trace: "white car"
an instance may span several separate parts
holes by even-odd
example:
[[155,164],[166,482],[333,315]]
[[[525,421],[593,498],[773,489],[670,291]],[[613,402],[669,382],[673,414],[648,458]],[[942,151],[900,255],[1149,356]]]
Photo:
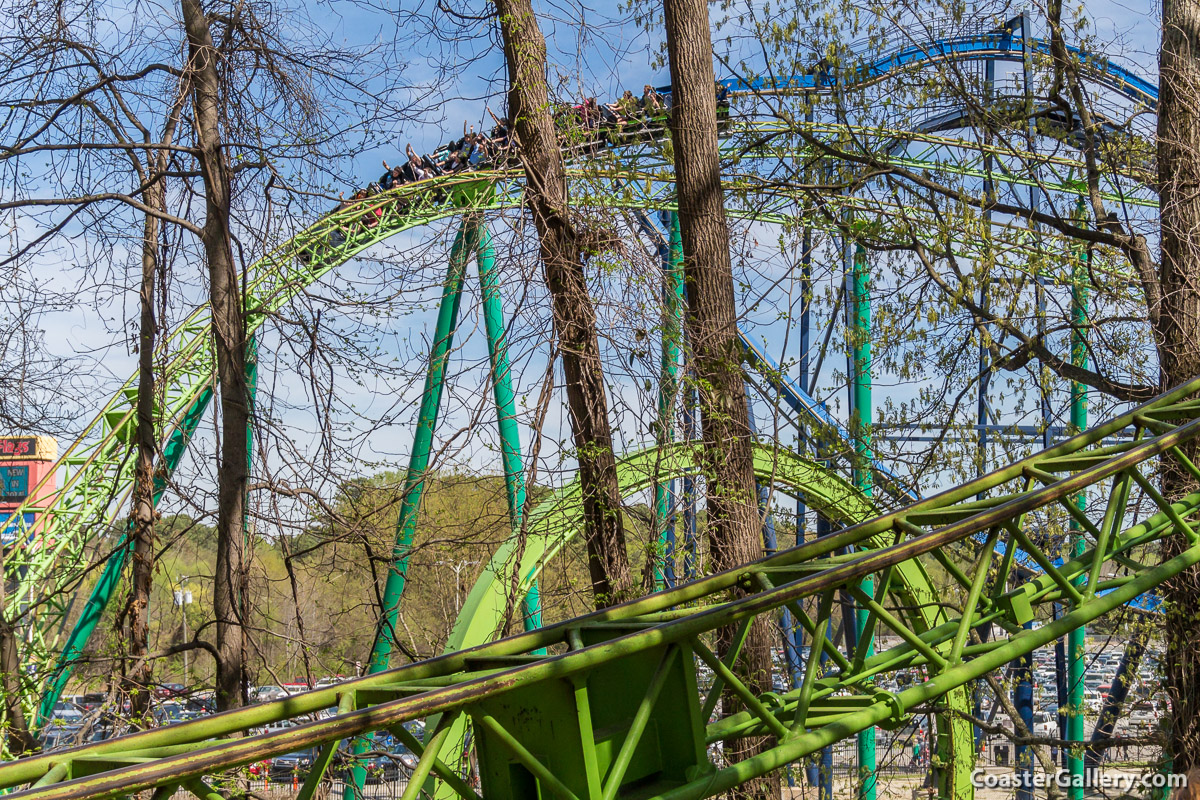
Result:
[[271,685],[256,688],[251,694],[252,700],[256,702],[267,702],[280,699],[289,695],[282,687]]

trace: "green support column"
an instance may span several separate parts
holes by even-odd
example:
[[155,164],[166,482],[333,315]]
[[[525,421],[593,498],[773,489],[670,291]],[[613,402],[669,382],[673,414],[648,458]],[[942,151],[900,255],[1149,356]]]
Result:
[[[1068,633],[1068,689],[1067,740],[1071,743],[1082,743],[1084,739],[1084,683],[1086,636],[1084,627],[1079,627]],[[1088,253],[1084,247],[1072,265],[1072,314],[1071,359],[1073,365],[1086,369],[1088,365],[1085,328],[1088,316],[1087,267]],[[1072,380],[1070,389],[1071,399],[1070,415],[1071,435],[1087,429],[1087,388],[1082,384]],[[1083,794],[1084,760],[1081,745],[1069,747],[1068,767],[1072,780],[1067,794],[1070,800],[1082,800]],[[1085,549],[1085,542],[1079,525],[1073,518],[1070,522],[1070,548],[1073,556],[1079,556]],[[1077,215],[1081,221],[1087,216],[1084,201],[1080,197],[1077,207]],[[1085,510],[1086,496],[1081,493],[1073,499],[1080,510]],[[1075,580],[1077,586],[1083,586],[1085,575]]]
[[408,560],[415,531],[444,384],[447,364],[457,320],[466,265],[470,254],[463,226],[455,237],[437,319],[435,336],[420,407],[397,525],[392,564],[384,588],[381,613],[369,663],[369,673],[375,673],[387,669],[394,642],[394,629],[406,580]]
[[[127,532],[122,537],[105,566],[63,648],[41,697],[34,729],[40,729],[50,717],[52,712],[73,672],[74,663],[81,655],[108,604],[118,588],[129,553]],[[159,467],[155,470],[152,502],[156,508],[166,490],[168,480],[178,465],[214,394],[212,386],[202,390],[188,409],[166,444]],[[252,410],[255,402],[257,385],[257,344],[255,335],[251,335],[247,345],[245,371]],[[247,431],[248,442],[252,442],[252,426],[248,422]],[[248,469],[252,461],[252,448],[248,447]],[[243,519],[248,542],[248,519]]]
[[[453,243],[437,319],[433,348],[424,386],[397,525],[392,564],[384,588],[381,613],[367,671],[373,674],[387,669],[394,642],[394,632],[400,604],[406,581],[408,561],[414,536],[445,379],[446,368],[456,326],[466,266],[470,256],[469,228],[471,224],[468,220],[460,228]],[[345,800],[353,800],[361,796],[366,774],[365,766],[356,764],[342,794]],[[367,751],[370,742],[360,738],[354,743],[353,754],[359,755]]]
[[[477,216],[463,222],[476,252],[484,318],[487,337],[494,399],[496,409],[511,529],[518,530],[521,524],[526,498],[518,427],[516,422],[515,399],[508,356],[504,318],[495,269],[495,258],[490,235],[485,223]],[[523,599],[523,620],[526,631],[541,627],[541,608],[537,583],[535,581]]]
[[[848,309],[852,356],[852,400],[850,427],[856,453],[853,478],[856,487],[869,497],[872,493],[873,483],[870,466],[873,460],[870,426],[873,418],[872,403],[869,276],[865,249],[856,243],[852,259]],[[874,728],[869,728],[857,734],[857,749],[860,789],[857,796],[863,800],[876,800],[876,745]],[[868,617],[868,611],[861,607],[856,610],[856,626],[859,646],[867,648],[867,657],[873,653],[872,641],[862,641]],[[869,596],[874,594],[873,578],[867,577],[861,583],[862,591]]]
[[[657,438],[660,446],[673,442],[673,415],[682,338],[682,311],[684,304],[683,255],[678,215],[671,211],[667,264],[665,264],[664,315],[661,349],[661,363],[658,404]],[[662,589],[665,583],[674,584],[674,548],[670,546],[669,522],[671,501],[666,483],[660,481],[655,484],[655,522],[659,529],[658,550],[663,560],[656,567],[656,588]],[[667,564],[668,557],[673,563]]]
[[[111,598],[116,591],[129,553],[127,534],[124,534],[105,566],[58,658],[55,669],[46,685],[39,706],[35,727],[39,729],[48,721],[74,668]],[[164,448],[160,467],[155,471],[153,501],[156,507],[165,491],[169,478],[181,460],[189,442],[213,397],[213,388],[209,386],[201,391],[186,412]]]
[[[252,474],[253,462],[253,431],[257,397],[258,351],[256,335],[252,333],[248,338],[245,355],[244,373],[247,381],[247,396],[250,412],[247,420],[246,435],[247,460],[246,464],[248,480]],[[243,568],[249,557],[249,550],[251,546],[251,530],[249,500],[248,496],[243,498],[243,552],[242,556]],[[245,594],[238,599],[243,619],[249,619]],[[242,686],[242,691],[246,692],[246,687]]]

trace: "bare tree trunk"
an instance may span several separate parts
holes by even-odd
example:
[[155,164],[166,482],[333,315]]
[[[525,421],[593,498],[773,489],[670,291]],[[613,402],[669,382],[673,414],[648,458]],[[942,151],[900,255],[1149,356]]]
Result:
[[[131,719],[140,725],[149,711],[152,670],[145,658],[149,652],[149,604],[153,579],[155,526],[154,479],[159,433],[155,418],[155,402],[158,394],[154,365],[158,321],[155,316],[155,282],[165,267],[159,259],[159,237],[163,223],[158,216],[147,212],[144,216],[139,301],[140,312],[138,348],[139,362],[137,408],[137,456],[130,523],[133,552],[131,591],[121,618],[124,627],[122,639],[128,646],[126,663],[132,662],[132,668],[123,670],[123,691],[131,698]],[[147,154],[147,162],[144,166],[136,155],[131,155],[134,169],[145,188],[142,201],[151,209],[166,213],[165,174],[169,159],[169,146],[173,141],[186,97],[182,86],[181,93],[166,116],[160,148]]]
[[248,476],[248,429],[250,411],[245,373],[246,339],[238,274],[232,252],[229,224],[230,206],[230,181],[221,147],[221,89],[215,50],[208,19],[199,0],[180,0],[189,49],[188,75],[192,88],[193,115],[206,198],[206,214],[202,235],[209,271],[213,334],[220,390],[221,436],[218,481],[217,545],[214,602],[216,629],[216,700],[219,711],[243,705],[243,631],[240,613],[243,577],[244,522]]
[[509,110],[526,176],[526,200],[539,236],[544,277],[552,298],[553,316],[563,363],[569,412],[582,489],[586,541],[594,601],[598,609],[631,597],[633,585],[620,508],[620,498],[594,312],[584,273],[579,234],[569,216],[567,180],[554,125],[545,74],[546,46],[529,0],[495,0],[510,80]]
[[17,633],[11,623],[3,615],[6,591],[4,562],[0,557],[0,691],[4,708],[5,738],[4,747],[15,757],[31,751],[38,745],[29,728],[29,721],[25,715],[22,700],[25,695],[21,682],[22,670],[18,653]]
[[[154,354],[157,326],[154,310],[155,284],[159,269],[158,240],[161,223],[154,215],[146,214],[144,220],[142,251],[142,271],[139,292],[140,317],[138,346],[139,364],[137,408],[137,456],[130,532],[133,545],[132,584],[124,616],[126,626],[123,638],[127,645],[127,657],[133,666],[123,672],[123,689],[130,698],[132,719],[139,725],[149,709],[151,669],[145,658],[149,651],[149,605],[154,563],[155,508],[154,503],[154,471],[157,452],[157,429],[155,415],[156,382],[154,368]],[[146,188],[145,202],[153,208],[163,208],[165,191],[160,179]]]
[[[672,87],[671,126],[688,310],[687,320],[699,393],[704,443],[703,465],[707,486],[707,525],[715,570],[726,570],[762,557],[763,549],[753,464],[753,448],[741,361],[743,351],[737,335],[737,317],[728,230],[721,185],[715,87],[708,8],[706,0],[664,0],[665,23]],[[770,626],[765,618],[753,624],[737,667],[740,675],[756,693],[771,690]],[[778,796],[777,780],[764,779],[742,786],[735,796],[754,797]],[[757,737],[728,743],[735,760],[760,752],[768,740]],[[733,632],[725,631],[720,640],[726,648]],[[737,698],[728,692],[722,702],[733,704]]]
[[[1160,57],[1160,95],[1158,111],[1158,158],[1161,232],[1160,303],[1156,332],[1163,388],[1200,376],[1200,0],[1162,0],[1163,27]],[[1165,675],[1173,710],[1170,740],[1175,772],[1184,773],[1200,765],[1200,568],[1193,567],[1165,584],[1167,640]],[[1173,467],[1174,459],[1167,459],[1163,485],[1172,500],[1196,488],[1194,479]],[[1171,557],[1187,546],[1180,534],[1165,543],[1164,556]],[[1196,458],[1194,446],[1189,455]]]

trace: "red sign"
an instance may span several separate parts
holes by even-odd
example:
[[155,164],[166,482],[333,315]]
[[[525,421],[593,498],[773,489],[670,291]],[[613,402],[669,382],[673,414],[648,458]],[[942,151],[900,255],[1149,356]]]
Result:
[[0,457],[11,458],[32,457],[36,454],[37,448],[37,441],[36,437],[29,437],[25,438],[8,438],[0,439]]

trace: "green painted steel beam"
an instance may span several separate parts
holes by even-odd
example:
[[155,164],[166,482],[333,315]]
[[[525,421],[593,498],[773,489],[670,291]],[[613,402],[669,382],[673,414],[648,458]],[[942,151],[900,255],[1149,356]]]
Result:
[[[531,750],[526,725],[545,719],[556,692],[570,694],[576,676],[617,675],[626,681],[646,680],[638,691],[651,690],[645,659],[661,659],[662,649],[810,598],[822,597],[947,547],[978,547],[978,535],[1088,490],[1099,494],[1132,469],[1156,470],[1158,460],[1200,437],[1200,418],[1190,418],[1047,485],[1024,487],[1026,474],[1043,460],[1082,450],[1130,424],[1144,408],[948,491],[742,567],[569,621],[316,692],[85,747],[66,755],[81,761],[225,735],[275,718],[298,717],[329,705],[337,693],[406,682],[423,685],[424,691],[297,727],[123,766],[14,794],[27,800],[113,797],[164,785],[189,783],[262,758],[394,726],[407,720],[465,711],[477,719],[509,717],[527,722],[502,724],[526,764],[538,764],[565,786],[578,779],[551,753]],[[752,717],[734,715],[714,723],[728,734],[757,735],[775,726],[762,716],[769,712],[794,730],[768,742],[766,751],[716,770],[699,761],[681,782],[639,784],[639,796],[676,800],[713,796],[874,725],[901,724],[912,710],[945,697],[975,679],[1118,608],[1200,561],[1200,543],[1169,561],[1141,571],[1107,593],[1092,596],[1059,619],[1031,630],[1020,627],[1035,609],[1047,610],[1062,594],[1051,576],[1038,576],[999,595],[982,595],[963,615],[974,625],[997,621],[1012,634],[971,650],[971,658],[937,667],[927,664],[910,642],[862,658],[861,669],[839,669],[815,679],[810,688],[812,714],[791,722],[802,697],[798,692],[764,699]],[[1105,561],[1176,534],[1172,515],[1162,511],[1123,528],[1098,551],[1094,546],[1060,566],[1067,579],[1089,574],[1098,558]],[[1013,489],[1010,500],[994,506],[972,504],[975,514],[929,530],[902,530],[897,523],[912,513],[968,503],[982,489]],[[833,562],[828,568],[776,586],[757,589],[753,574],[807,563],[845,548],[858,548],[877,537],[886,537],[888,545]],[[65,755],[52,754],[0,766],[0,789],[42,780]],[[873,690],[873,676],[922,664],[929,670],[927,679],[895,694]],[[918,634],[930,648],[949,648],[961,625],[952,619]],[[1153,409],[1184,409],[1175,403],[1200,389],[1199,379],[1152,403]],[[690,690],[678,712],[698,715],[700,699],[693,679]],[[1200,491],[1177,502],[1182,519],[1200,510]],[[514,658],[536,648],[566,645],[556,656]],[[702,758],[707,734],[701,725],[697,750]],[[484,796],[503,787],[484,785]],[[676,608],[680,615],[652,616]]]
[[[529,515],[525,542],[519,563],[514,559],[519,548],[511,541],[498,549],[468,594],[447,645],[447,652],[464,650],[489,642],[498,634],[510,603],[511,577],[515,572],[527,576],[517,589],[518,593],[533,585],[538,574],[583,529],[582,489],[577,480],[538,505]],[[759,481],[804,494],[809,504],[832,520],[849,525],[868,519],[875,510],[870,500],[845,479],[825,465],[787,451],[757,445],[755,451],[755,473]],[[623,496],[633,495],[662,481],[677,479],[699,468],[698,451],[694,444],[680,443],[667,448],[651,449],[622,458],[618,464],[618,482]],[[914,630],[925,631],[944,621],[944,611],[936,602],[936,589],[918,561],[898,566],[892,596]],[[460,722],[447,738],[443,759],[454,758],[465,737],[465,723]],[[445,787],[438,787],[436,797],[448,800],[456,795]],[[881,547],[891,540],[882,536],[869,541],[868,546]],[[966,713],[965,701],[954,708]]]
[[[295,730],[214,747],[60,785],[53,792],[130,792],[147,780],[174,783],[247,759],[352,735],[481,700],[525,683],[588,670],[607,660],[618,659],[667,640],[681,640],[758,612],[762,614],[803,597],[860,582],[863,577],[897,565],[911,563],[954,542],[970,544],[978,533],[1078,494],[1084,487],[1097,487],[1140,465],[1150,463],[1200,436],[1195,407],[1179,402],[1200,389],[1200,381],[1194,381],[1154,401],[1058,445],[951,490],[779,554],[764,561],[571,621],[350,683],[334,690],[323,690],[166,729],[147,732],[80,749],[78,756],[116,754],[222,736],[269,722],[310,713],[334,703],[338,692],[405,680],[418,681],[461,673],[463,681]],[[474,661],[509,657],[572,639],[571,631],[606,620],[633,619],[691,604],[696,612],[645,627],[619,638],[620,646],[589,647],[561,656],[535,659],[491,676],[470,677],[466,671]],[[1101,461],[1085,460],[1086,466],[1048,485],[1021,489],[1026,475],[1044,460],[1062,462],[1063,457],[1094,445],[1152,413],[1182,421]],[[705,608],[703,598],[725,598],[733,585],[744,587],[746,569],[771,569],[805,563],[879,537],[893,544],[768,591]],[[1097,596],[1068,615],[1072,624],[1055,623],[1064,632],[1124,602],[1192,563],[1192,550],[1183,559],[1144,571],[1109,594]],[[1060,568],[1069,579],[1089,572],[1095,561],[1150,544],[1173,532],[1172,516],[1162,512],[1109,540],[1109,552],[1076,557]],[[1008,626],[1019,631],[1020,607],[1057,602],[1060,590],[1048,575],[1026,583],[998,601],[985,597],[977,619],[998,621],[1013,613]],[[16,786],[40,779],[56,763],[51,755],[0,766],[0,787]],[[900,524],[907,517],[961,504],[975,511],[971,516],[949,515],[953,521],[929,531]],[[995,657],[1005,664],[1046,629],[1017,633],[1002,645],[978,653],[969,665]],[[932,678],[920,702],[956,689],[958,678],[973,679],[956,665]],[[866,659],[868,676],[888,665],[915,663],[908,644]],[[880,695],[878,708],[872,706],[870,725],[896,712],[894,700]],[[976,503],[970,499],[985,490],[1007,498],[998,504]],[[1200,495],[1191,495],[1177,505],[1184,517],[1200,506]],[[954,626],[940,626],[921,635],[930,639],[953,636]],[[844,735],[855,732],[843,719],[835,727]],[[850,686],[860,686],[866,676],[849,676]],[[830,733],[827,725],[804,736]],[[823,740],[809,738],[808,744],[819,748]],[[757,761],[738,772],[760,768]]]
[[[873,483],[871,465],[873,460],[871,429],[873,422],[871,359],[871,306],[868,268],[865,247],[855,242],[850,267],[848,305],[852,403],[849,429],[853,438],[855,451],[853,475],[856,487],[868,497],[872,495]],[[875,800],[877,777],[876,741],[874,728],[869,728],[857,734],[856,749],[858,764],[858,796],[864,800]],[[868,658],[872,652],[872,638],[866,629],[870,613],[860,606],[854,615],[858,644]],[[874,593],[873,579],[867,576],[857,588],[868,597]]]
[[[663,284],[663,327],[661,337],[661,358],[656,429],[656,439],[660,446],[674,442],[675,406],[678,393],[678,375],[683,333],[683,309],[685,305],[683,274],[683,254],[678,215],[673,212],[669,214],[670,221]],[[671,482],[659,479],[655,484],[655,529],[659,532],[657,553],[662,560],[654,566],[656,588],[663,588],[667,575],[674,576],[674,564],[667,565],[666,559],[674,559],[676,549],[668,545],[674,538],[671,506],[672,502],[668,488]]]
[[[35,728],[40,730],[51,717],[54,708],[73,671],[74,666],[118,586],[129,553],[128,530],[125,531],[115,547],[65,643],[49,679],[44,687],[38,709]],[[154,474],[153,503],[156,508],[164,493],[171,476],[181,460],[213,396],[211,386],[199,393],[178,426],[171,433],[163,453],[161,468]]]

